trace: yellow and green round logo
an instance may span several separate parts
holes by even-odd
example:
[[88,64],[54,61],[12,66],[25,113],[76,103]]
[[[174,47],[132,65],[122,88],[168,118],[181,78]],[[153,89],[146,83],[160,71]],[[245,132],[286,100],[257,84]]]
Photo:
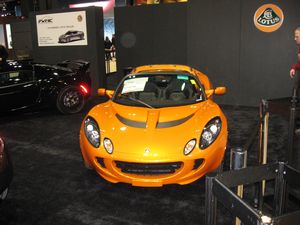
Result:
[[264,32],[271,32],[275,31],[280,28],[282,24],[284,19],[284,15],[281,9],[277,6],[273,4],[265,4],[258,8],[254,15],[254,23],[257,28],[258,29]]

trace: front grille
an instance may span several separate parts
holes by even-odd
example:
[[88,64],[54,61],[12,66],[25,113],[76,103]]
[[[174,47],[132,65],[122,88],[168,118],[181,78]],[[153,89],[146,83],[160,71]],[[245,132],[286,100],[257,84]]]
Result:
[[120,168],[123,173],[133,174],[144,175],[155,175],[168,174],[172,174],[176,172],[181,166],[183,162],[163,163],[151,163],[153,164],[145,163],[129,163],[127,162],[115,161],[117,167]]

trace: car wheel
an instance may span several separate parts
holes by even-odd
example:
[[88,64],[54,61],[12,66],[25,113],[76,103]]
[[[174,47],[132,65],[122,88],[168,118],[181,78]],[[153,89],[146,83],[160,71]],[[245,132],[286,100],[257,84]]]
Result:
[[0,195],[0,200],[3,200],[7,197],[8,193],[8,188],[6,188]]
[[62,89],[58,95],[56,104],[59,111],[64,114],[71,114],[80,112],[84,107],[86,102],[85,97],[80,91],[77,87],[71,86],[65,87],[67,88]]

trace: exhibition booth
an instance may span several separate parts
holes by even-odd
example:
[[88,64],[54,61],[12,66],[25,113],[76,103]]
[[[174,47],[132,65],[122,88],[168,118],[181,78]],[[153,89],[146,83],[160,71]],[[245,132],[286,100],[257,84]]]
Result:
[[[0,224],[191,224],[220,225],[238,224],[253,225],[298,225],[300,216],[300,162],[298,129],[299,107],[297,78],[291,80],[289,73],[291,65],[297,62],[298,47],[294,40],[294,29],[300,26],[299,14],[300,4],[295,0],[262,2],[258,0],[230,0],[226,1],[206,0],[171,1],[166,4],[159,4],[155,1],[139,1],[136,5],[105,1],[116,5],[113,9],[113,18],[105,19],[105,6],[100,7],[85,5],[79,8],[74,6],[80,1],[68,1],[68,7],[54,7],[64,3],[54,0],[58,4],[42,5],[41,10],[28,10],[28,16],[12,20],[3,20],[0,29],[0,42],[8,48],[11,60],[0,64],[0,105],[7,106],[18,98],[20,104],[3,112],[5,107],[0,110],[0,123],[1,153],[7,151],[13,170],[13,176],[10,169],[9,190],[0,186],[0,200]],[[106,59],[104,39],[114,33],[116,37],[114,66],[117,70],[112,72],[110,62]],[[36,97],[28,104],[22,105],[29,96],[30,89]],[[19,97],[11,98],[17,92]],[[2,41],[1,34],[7,35]],[[70,108],[80,103],[80,107]]]

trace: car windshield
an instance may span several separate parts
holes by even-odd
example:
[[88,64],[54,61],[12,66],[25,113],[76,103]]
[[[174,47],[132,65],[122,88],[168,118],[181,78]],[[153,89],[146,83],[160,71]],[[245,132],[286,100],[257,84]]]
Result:
[[185,73],[177,74],[168,73],[170,74],[161,73],[156,73],[154,74],[139,74],[138,76],[134,75],[128,75],[118,87],[114,96],[113,101],[122,105],[137,106],[153,108],[157,108],[174,106],[178,106],[192,104],[203,101],[205,98],[204,91],[201,84],[191,75]]

